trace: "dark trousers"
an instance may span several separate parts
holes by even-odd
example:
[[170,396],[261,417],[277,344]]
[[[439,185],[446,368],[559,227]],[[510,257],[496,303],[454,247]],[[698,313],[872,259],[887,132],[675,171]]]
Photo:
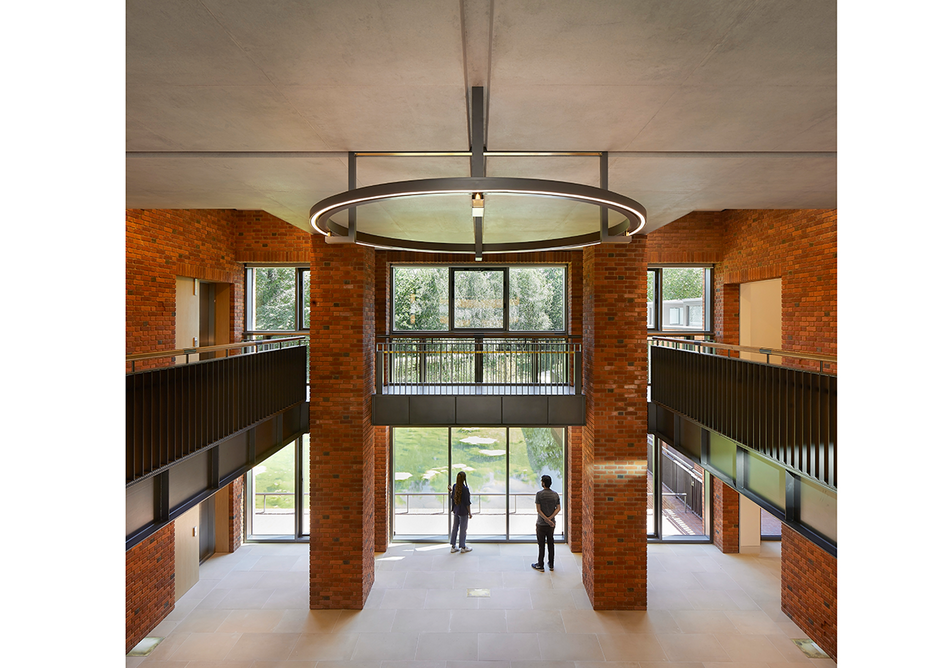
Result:
[[536,533],[539,547],[538,562],[539,566],[544,566],[545,547],[547,543],[548,560],[547,565],[552,568],[554,564],[555,547],[554,544],[554,527],[540,524],[536,524]]

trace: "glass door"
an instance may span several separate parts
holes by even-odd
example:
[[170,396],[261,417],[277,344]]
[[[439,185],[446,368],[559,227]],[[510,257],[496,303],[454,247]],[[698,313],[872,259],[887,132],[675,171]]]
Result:
[[535,506],[535,494],[542,489],[541,478],[544,474],[552,477],[551,489],[560,495],[561,510],[556,517],[555,540],[560,539],[564,533],[566,504],[564,475],[565,465],[565,428],[509,428],[510,467],[508,503],[509,534],[511,538],[534,537],[537,516]]
[[556,539],[563,540],[566,504],[564,497],[566,446],[564,428],[451,427],[447,428],[393,428],[394,507],[393,530],[395,536],[446,541],[451,523],[447,486],[452,485],[459,471],[465,472],[472,499],[473,517],[468,526],[468,534],[476,540],[502,541],[514,539],[534,540],[536,514],[533,497],[541,487],[541,476],[545,474],[552,476],[552,489],[561,496],[562,510],[557,519]]
[[455,481],[459,471],[465,471],[472,500],[473,519],[469,521],[467,534],[474,537],[497,538],[506,539],[507,527],[506,521],[507,459],[506,428],[485,428],[463,427],[451,429],[451,480]]

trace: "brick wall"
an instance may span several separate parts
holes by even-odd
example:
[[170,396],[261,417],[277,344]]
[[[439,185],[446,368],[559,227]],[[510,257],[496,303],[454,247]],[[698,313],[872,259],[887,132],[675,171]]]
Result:
[[647,604],[646,553],[647,458],[647,419],[646,396],[647,370],[646,331],[646,240],[640,236],[628,245],[593,246],[584,250],[583,334],[584,338],[584,380],[587,404],[587,424],[583,431],[583,576],[585,587],[595,609],[645,609]]
[[[716,277],[719,286],[776,278],[782,280],[782,341],[784,349],[829,355],[837,355],[837,210],[735,210],[723,212],[725,238],[723,260],[719,266]],[[817,370],[817,363],[787,360],[788,364]],[[723,336],[739,331],[739,321],[732,331],[733,322],[728,321]],[[739,295],[736,307],[739,314]]]
[[245,477],[243,476],[231,482],[222,493],[227,494],[228,498],[229,515],[228,522],[228,533],[229,541],[226,549],[230,553],[236,550],[243,544],[244,512],[244,493]]
[[[837,355],[837,210],[729,210],[720,212],[694,212],[648,235],[649,263],[715,263],[715,329],[717,341],[739,344],[739,284],[747,282],[778,278],[782,279],[782,337],[784,349],[830,355]],[[817,369],[817,363],[786,359],[786,365]],[[835,365],[825,371],[836,372]]]
[[739,553],[739,494],[734,489],[715,477],[712,477],[712,489],[713,521],[712,536],[714,545],[724,553]]
[[564,510],[568,518],[567,540],[571,551],[577,553],[582,552],[583,530],[582,513],[583,509],[582,492],[583,468],[582,437],[582,427],[575,426],[566,428],[567,436],[567,455],[566,506]]
[[357,245],[329,245],[318,235],[311,237],[311,264],[317,272],[310,289],[311,337],[317,342],[310,352],[310,423],[311,427],[310,486],[310,609],[362,609],[374,580],[375,522],[375,441],[370,412],[374,373],[375,295],[375,250]]
[[175,601],[175,525],[172,521],[168,525],[127,551],[125,555],[126,654],[174,609]]
[[392,491],[391,472],[391,450],[390,445],[391,431],[390,427],[374,427],[375,475],[374,497],[375,501],[375,552],[386,552],[391,534],[391,520],[392,506],[390,506],[390,496]]
[[[175,324],[176,276],[183,276],[216,282],[231,283],[235,286],[231,307],[232,341],[240,341],[243,319],[243,271],[236,259],[234,243],[235,231],[230,212],[223,210],[127,210],[125,219],[126,287],[126,354],[175,349]],[[170,360],[159,360],[152,363],[137,363],[137,369],[169,364]]]
[[821,648],[833,659],[837,660],[837,559],[803,537],[784,524],[782,528],[781,609],[796,624]]

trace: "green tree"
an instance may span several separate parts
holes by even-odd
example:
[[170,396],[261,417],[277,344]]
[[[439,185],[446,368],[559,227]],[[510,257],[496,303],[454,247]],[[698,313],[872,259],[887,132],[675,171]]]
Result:
[[296,329],[295,317],[296,303],[296,269],[292,267],[254,267],[254,328],[260,330],[282,330],[291,331]]
[[438,331],[447,330],[449,326],[448,304],[449,282],[449,272],[447,267],[393,267],[393,322],[396,331]]
[[662,280],[663,300],[674,300],[703,297],[704,292],[704,269],[700,267],[671,267],[662,269]]

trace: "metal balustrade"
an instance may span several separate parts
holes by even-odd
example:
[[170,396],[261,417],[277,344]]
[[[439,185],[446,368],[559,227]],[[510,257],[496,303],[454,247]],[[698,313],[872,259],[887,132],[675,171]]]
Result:
[[469,337],[422,337],[410,336],[390,337],[377,344],[376,377],[376,393],[381,394],[454,394],[467,393],[568,395],[581,393],[582,345],[566,338],[554,337],[493,337],[476,335]]
[[[166,367],[132,373],[126,375],[126,480],[128,484],[153,474],[269,417],[306,401],[306,345],[195,362],[187,365]],[[205,353],[204,347],[190,352]],[[244,347],[257,344],[232,344]],[[171,355],[179,351],[171,351],[162,355]]]
[[[675,343],[694,350],[683,350],[658,344],[668,339],[653,339],[650,354],[651,401],[749,448],[763,456],[833,488],[837,489],[837,377],[833,375],[751,361],[705,352],[739,347],[700,341],[681,341]],[[773,350],[758,350],[767,355],[816,361],[822,364],[836,362],[836,358]]]

